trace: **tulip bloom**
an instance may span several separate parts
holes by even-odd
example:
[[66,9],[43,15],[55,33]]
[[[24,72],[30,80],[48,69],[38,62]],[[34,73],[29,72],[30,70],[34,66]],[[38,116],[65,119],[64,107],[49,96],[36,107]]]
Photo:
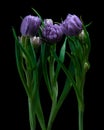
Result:
[[41,21],[39,17],[37,16],[28,15],[27,17],[26,15],[22,21],[20,29],[21,34],[24,36],[33,36],[31,37],[35,36],[38,30],[41,23]]
[[68,36],[75,36],[79,34],[82,30],[82,23],[78,16],[74,15],[68,14],[66,18],[62,23],[61,26],[64,34]]
[[42,30],[42,34],[46,41],[47,39],[47,41],[52,43],[59,42],[60,41],[63,35],[63,32],[61,26],[57,24],[53,24],[53,21],[51,19],[48,19],[44,20],[44,26]]

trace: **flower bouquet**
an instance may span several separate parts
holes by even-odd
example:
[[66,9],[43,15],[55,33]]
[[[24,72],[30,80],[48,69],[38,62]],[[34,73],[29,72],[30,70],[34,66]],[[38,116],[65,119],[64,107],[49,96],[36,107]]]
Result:
[[[28,98],[28,104],[29,116],[30,130],[36,130],[36,121],[37,119],[42,130],[51,130],[54,121],[60,108],[61,108],[63,103],[70,92],[71,88],[74,88],[77,100],[78,106],[78,130],[83,130],[83,126],[84,104],[84,86],[85,82],[86,74],[90,66],[89,60],[89,56],[91,48],[91,44],[89,34],[87,30],[88,25],[85,25],[81,18],[74,14],[68,14],[64,20],[61,19],[60,22],[55,22],[51,19],[43,19],[39,13],[33,8],[35,15],[28,15],[23,18],[21,23],[20,30],[21,35],[19,37],[16,33],[15,29],[13,27],[12,29],[15,42],[15,54],[17,67],[19,75]],[[46,122],[45,117],[41,103],[40,94],[41,87],[40,84],[42,79],[44,79],[48,94],[50,99],[52,103],[50,112],[48,122]],[[61,71],[65,74],[63,78],[64,82],[63,89],[59,96],[59,78]],[[65,62],[67,56],[67,65]]]

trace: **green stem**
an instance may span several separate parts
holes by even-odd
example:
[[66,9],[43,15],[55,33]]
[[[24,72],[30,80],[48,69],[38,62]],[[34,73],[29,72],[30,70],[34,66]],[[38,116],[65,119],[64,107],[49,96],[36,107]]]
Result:
[[57,102],[55,99],[52,103],[52,105],[50,114],[48,123],[47,130],[51,130],[53,124],[54,118],[53,118],[56,110],[56,106]]
[[[80,91],[81,98],[81,102],[79,99],[78,104],[78,127],[79,129],[77,130],[84,130],[84,126],[83,128],[84,122],[83,124],[84,116],[84,90],[85,78],[85,74],[86,74],[84,70],[83,71],[81,81],[79,78],[77,85]],[[79,81],[80,81],[80,82],[79,83]],[[78,100],[78,97],[77,98]]]
[[56,101],[52,103],[52,106],[50,116],[49,118],[47,130],[51,130],[53,123],[56,117],[61,105],[60,106],[56,104],[58,103]]
[[79,105],[78,110],[78,123],[79,127],[78,125],[79,129],[79,130],[83,130],[83,116],[84,112],[80,107]]
[[48,122],[47,129],[47,130],[51,130],[53,123],[55,118],[53,118],[55,113],[56,113],[57,98],[58,94],[58,86],[57,82],[58,81],[54,82],[54,75],[55,77],[54,72],[54,62],[55,60],[53,56],[52,55],[52,51],[54,51],[56,49],[56,45],[55,45],[50,48],[50,52],[49,67],[49,71],[50,81],[52,89],[52,103],[51,110]]
[[[82,100],[80,101],[78,101],[78,125],[79,129],[77,130],[83,130],[83,126],[84,114],[84,99],[83,88],[82,86],[80,93],[81,91],[81,96]],[[84,83],[83,84],[84,86]]]
[[50,56],[49,63],[49,71],[50,79],[51,87],[55,87],[53,86],[54,84],[54,57],[52,56]]
[[[35,130],[36,128],[36,122],[35,115],[34,102],[34,98],[33,97],[35,96],[29,95],[28,96],[28,104],[29,118],[30,130]],[[26,64],[27,66],[26,76],[27,80],[27,85],[30,90],[31,90],[32,84],[32,72],[28,70],[28,64]]]
[[33,103],[31,98],[28,98],[28,102],[29,110],[29,118],[30,126],[30,130],[35,130],[36,128],[35,114],[34,109],[34,105],[33,107],[34,103]]

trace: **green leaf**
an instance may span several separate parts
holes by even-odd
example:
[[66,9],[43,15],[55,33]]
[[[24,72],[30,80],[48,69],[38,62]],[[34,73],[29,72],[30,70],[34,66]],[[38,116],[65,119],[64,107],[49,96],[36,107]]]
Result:
[[37,97],[36,102],[35,106],[36,104],[36,114],[39,122],[42,130],[46,130],[45,120],[44,117],[42,108],[40,100],[39,92],[37,92]]
[[86,25],[85,26],[86,28],[90,26],[92,23],[92,21]]
[[[33,96],[37,88],[38,77],[37,79],[38,75],[38,73],[37,64],[35,51],[31,43],[30,42],[29,38],[27,37],[24,38],[24,41],[25,43],[23,43],[23,45],[26,44],[24,45],[26,46],[22,46],[22,44],[22,43],[19,42],[15,32],[15,30],[13,30],[13,33],[15,38],[16,44],[16,48],[18,48],[17,51],[19,51],[17,55],[18,57],[21,53],[21,58],[23,58],[23,53],[25,57],[25,59],[28,64],[26,67],[26,69],[27,77],[31,72],[31,76],[33,76],[33,80],[34,81],[30,81],[28,82],[33,82],[32,86],[27,86],[30,88],[28,88],[30,92],[31,90]],[[21,67],[21,72],[23,76],[24,71],[23,71],[24,69],[22,64]],[[25,83],[26,86],[28,84],[26,84],[27,82],[25,74],[24,73],[25,80],[23,84]],[[21,62],[20,58],[18,61],[20,64],[24,62]],[[22,78],[21,75],[20,77]],[[29,76],[28,78],[30,78]],[[33,72],[33,75],[32,74]]]
[[31,9],[37,14],[35,15],[39,15],[38,16],[41,20],[42,21],[42,25],[44,25],[44,21],[39,13],[33,8]]
[[[41,56],[38,60],[37,67],[37,74],[36,78],[34,77],[35,73],[35,71],[33,72],[33,76],[34,82],[37,82],[35,83],[32,91],[32,95],[33,97],[36,93],[36,92],[40,85],[42,76],[42,65]],[[36,80],[37,80],[38,81],[36,81]]]
[[47,63],[46,65],[47,61],[47,57],[48,58],[47,54],[46,54],[48,50],[46,50],[46,46],[47,47],[45,43],[44,42],[41,46],[41,50],[42,62],[42,67],[44,79],[48,90],[49,94],[52,100],[52,91],[49,78],[47,67]]
[[67,79],[63,90],[61,95],[58,101],[57,108],[58,106],[58,110],[60,108],[63,103],[65,99],[69,93],[71,89],[72,85],[70,81],[68,80],[70,79]]
[[55,52],[53,52],[54,57],[59,64],[60,62],[61,67],[65,73],[67,77],[72,84],[74,88],[77,98],[80,104],[83,102],[80,91],[79,90],[77,86],[76,87],[76,82],[74,81],[72,73],[71,74],[70,70],[68,70],[65,66],[59,59]]
[[80,43],[78,38],[76,37],[69,37],[68,35],[68,42],[71,49],[71,54],[78,58],[82,63],[84,56],[84,51],[82,43]]
[[21,43],[18,42],[18,39],[16,35],[16,33],[13,27],[12,29],[15,40],[15,49],[16,63],[19,75],[24,87],[27,94],[28,95],[30,95],[30,92],[26,83],[26,78],[23,70],[22,61],[23,63],[22,54],[20,49],[21,48],[17,45]]
[[[59,109],[63,103],[65,99],[69,93],[71,89],[72,86],[72,82],[70,81],[68,77],[67,76],[64,87],[63,88],[62,92],[59,98],[57,105],[57,109]],[[73,77],[74,79],[74,70],[72,61],[71,60],[68,70],[71,74]]]
[[74,38],[73,40],[74,36],[73,38],[68,36],[68,42],[71,52],[71,54],[75,55],[76,54],[75,49],[75,45],[73,44],[74,42]]
[[33,95],[34,95],[38,86],[37,87],[38,83],[38,70],[37,63],[36,54],[32,44],[30,42],[30,38],[26,37],[25,40],[26,47],[25,51],[29,54],[30,58],[30,60],[29,62],[27,58],[28,67],[29,66],[31,67],[26,69],[28,70],[26,71],[31,72],[33,83],[31,87],[32,96]]
[[[74,69],[75,77],[77,77],[81,78],[82,72],[82,68],[83,70],[82,66],[83,68],[82,63],[84,62],[80,63],[78,58],[72,55],[70,55],[67,51],[66,53],[69,57],[71,60],[73,64]],[[77,80],[76,79],[76,81],[77,81]]]
[[[27,49],[23,47],[21,43],[20,43],[18,39],[16,39],[17,46],[20,48],[21,53],[23,53],[26,58],[26,59],[28,62],[29,64],[30,62],[30,68],[28,69],[33,69],[34,68],[32,62],[31,57],[27,50],[25,50]],[[23,55],[22,54],[22,56],[23,56]]]
[[68,51],[67,53],[69,57],[69,59],[70,57],[72,61],[75,69],[75,78],[77,83],[78,79],[79,81],[81,77],[82,79],[82,74],[85,58],[85,51],[82,43],[80,43],[78,38],[76,37],[70,38],[72,37],[68,37],[69,39],[69,45],[72,46],[73,46],[73,50],[71,50],[71,56]]
[[35,130],[36,128],[36,114],[35,116],[36,107],[34,101],[35,100],[30,97],[28,97],[28,104],[29,118],[30,130]]
[[74,42],[76,51],[76,54],[80,61],[81,63],[83,61],[84,57],[84,48],[82,42],[81,44],[78,38],[76,38]]
[[86,37],[86,44],[88,45],[87,49],[88,47],[87,52],[87,57],[89,55],[91,48],[91,43],[89,34],[85,26],[83,25],[84,30]]
[[[65,58],[66,45],[67,37],[66,37],[64,42],[60,50],[59,60],[63,63]],[[58,62],[56,69],[55,75],[54,82],[56,82],[61,68],[61,66]]]
[[68,72],[68,70],[65,66],[60,60],[56,54],[57,53],[53,52],[53,55],[57,62],[58,62],[65,73],[69,78],[75,87],[76,82],[75,84],[75,82],[70,72],[69,70]]
[[33,46],[30,42],[30,38],[28,37],[25,38],[26,50],[27,52],[30,56],[31,62],[33,67],[38,65],[37,64],[37,63],[35,51]]
[[[53,122],[56,117],[58,112],[62,105],[70,90],[72,86],[72,84],[67,77],[66,80],[65,84],[63,88],[63,90],[60,97],[59,96],[59,100],[58,100],[56,105],[54,109],[54,112],[52,116],[52,118]],[[71,63],[73,62],[71,62],[69,66],[69,70],[71,70],[73,74],[73,68],[73,67]],[[55,101],[55,100],[54,99],[54,101]]]

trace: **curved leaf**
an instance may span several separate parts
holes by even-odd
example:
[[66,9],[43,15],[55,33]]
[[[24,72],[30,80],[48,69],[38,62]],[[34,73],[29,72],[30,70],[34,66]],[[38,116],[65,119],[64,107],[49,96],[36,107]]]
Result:
[[[63,63],[65,58],[65,54],[66,48],[67,37],[66,37],[64,42],[60,50],[59,60]],[[61,68],[61,65],[57,62],[58,63],[56,69],[54,80],[54,82],[56,82]]]
[[45,81],[49,94],[52,100],[52,91],[49,78],[48,73],[46,62],[47,62],[47,57],[46,53],[47,49],[46,51],[46,46],[47,45],[43,44],[41,46],[41,54],[42,62],[42,66],[43,74]]
[[59,64],[60,62],[61,67],[65,73],[67,77],[72,84],[74,88],[77,98],[80,104],[83,102],[82,99],[80,92],[76,85],[76,82],[74,81],[72,73],[71,74],[70,70],[68,70],[65,66],[59,59],[55,52],[53,52],[54,57]]
[[22,61],[23,63],[22,54],[20,48],[18,45],[19,44],[18,39],[15,32],[14,28],[12,29],[15,40],[15,49],[16,63],[19,75],[24,87],[27,94],[28,95],[30,95],[30,92],[26,83],[26,78],[23,70]]

